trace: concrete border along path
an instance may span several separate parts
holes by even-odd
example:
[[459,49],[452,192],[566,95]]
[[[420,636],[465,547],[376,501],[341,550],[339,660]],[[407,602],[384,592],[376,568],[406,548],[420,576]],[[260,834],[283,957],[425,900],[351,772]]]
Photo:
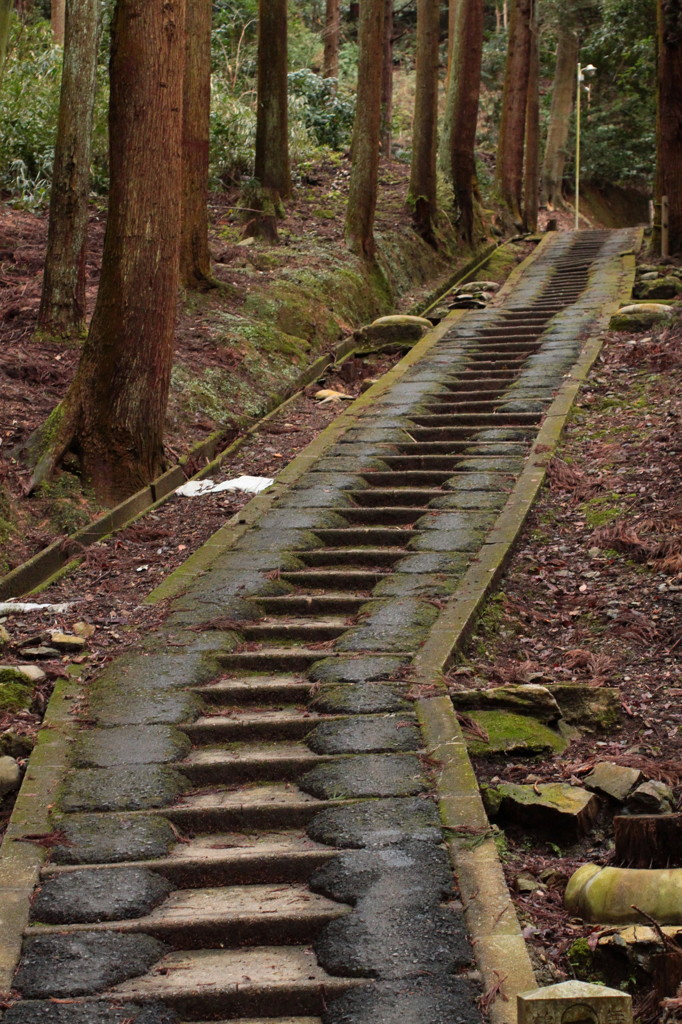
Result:
[[[80,699],[76,681],[57,687],[0,856],[0,989],[15,989],[3,1024],[172,1024],[210,1020],[294,1024],[453,1024],[480,1020],[482,1004],[494,1021],[512,1021],[515,994],[535,982],[500,870],[456,717],[441,685],[442,671],[499,570],[541,483],[543,461],[557,438],[581,377],[599,350],[595,335],[631,288],[637,232],[625,231],[549,235],[503,290],[497,307],[449,317],[286,468],[271,491],[254,499],[152,596],[171,599],[167,622],[138,650],[107,668],[87,691],[88,728],[80,729],[72,711]],[[50,832],[52,855],[21,837]],[[483,840],[472,848],[458,838],[464,827]]]

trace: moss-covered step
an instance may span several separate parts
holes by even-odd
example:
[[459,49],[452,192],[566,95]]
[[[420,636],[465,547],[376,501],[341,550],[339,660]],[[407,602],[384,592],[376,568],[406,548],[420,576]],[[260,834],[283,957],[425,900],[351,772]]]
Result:
[[561,753],[566,749],[567,740],[546,725],[526,715],[506,711],[488,710],[475,710],[467,713],[481,732],[475,731],[464,727],[464,736],[471,754],[485,757],[511,753],[532,756],[548,756]]
[[551,783],[534,786],[506,783],[496,786],[482,786],[482,797],[489,817],[494,820],[505,820],[549,832],[559,832],[566,836],[576,837],[586,833],[595,821],[599,811],[599,798],[582,788],[558,783]]

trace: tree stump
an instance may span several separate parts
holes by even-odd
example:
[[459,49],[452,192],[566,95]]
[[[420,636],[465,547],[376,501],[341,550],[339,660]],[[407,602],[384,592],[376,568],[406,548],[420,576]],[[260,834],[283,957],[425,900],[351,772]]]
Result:
[[682,867],[682,813],[675,814],[618,816],[614,817],[615,843],[614,865],[622,867],[651,869],[650,868]]

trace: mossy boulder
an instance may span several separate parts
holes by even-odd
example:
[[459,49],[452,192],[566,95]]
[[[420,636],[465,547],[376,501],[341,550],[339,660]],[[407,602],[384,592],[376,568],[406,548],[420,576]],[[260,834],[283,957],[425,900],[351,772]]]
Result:
[[394,342],[417,341],[433,326],[430,321],[422,317],[406,315],[388,315],[377,319],[362,329],[361,334],[364,339],[385,342]]
[[534,756],[560,754],[566,749],[567,741],[556,732],[543,723],[525,715],[503,711],[475,710],[467,713],[472,720],[488,735],[488,741],[477,737],[465,730],[465,738],[471,754],[484,757],[510,753]]
[[636,287],[635,293],[636,297],[647,300],[666,299],[676,299],[682,292],[682,282],[676,277],[671,275],[648,280],[640,280]]
[[482,786],[482,797],[489,817],[494,820],[499,819],[527,826],[545,832],[557,832],[574,838],[587,832],[596,819],[599,809],[599,800],[595,795],[582,788],[559,783],[551,783],[534,786],[506,783],[494,787]]
[[593,687],[577,684],[563,684],[549,683],[548,688],[559,704],[563,720],[569,725],[573,725],[585,731],[609,731],[619,725],[621,716],[619,691],[615,688],[603,687]]
[[669,306],[658,303],[641,303],[628,305],[620,308],[612,317],[609,326],[611,330],[635,333],[643,332],[655,326],[668,323],[673,318],[673,312]]
[[516,686],[506,686],[475,690],[465,690],[452,693],[451,698],[454,707],[465,711],[476,710],[504,710],[532,717],[547,723],[557,722],[562,716],[558,703],[546,687],[536,684],[524,684]]
[[27,684],[27,679],[19,670],[4,666],[0,671],[0,712],[15,712],[29,709],[32,702],[32,690]]
[[569,880],[565,895],[565,904],[570,913],[586,921],[607,924],[633,924],[641,922],[642,918],[633,905],[662,925],[682,925],[682,868],[650,869],[630,869],[587,864],[578,869]]

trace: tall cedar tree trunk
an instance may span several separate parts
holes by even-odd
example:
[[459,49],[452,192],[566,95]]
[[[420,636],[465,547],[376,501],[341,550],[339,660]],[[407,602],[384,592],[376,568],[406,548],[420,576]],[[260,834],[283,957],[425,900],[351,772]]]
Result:
[[257,112],[255,175],[260,187],[260,194],[252,198],[252,206],[259,211],[247,224],[244,234],[261,236],[271,241],[277,240],[277,217],[283,214],[282,201],[290,196],[292,188],[288,147],[288,99],[287,0],[259,0]]
[[92,130],[96,85],[96,74],[99,31],[99,0],[68,0],[66,11],[65,40],[59,114],[50,202],[48,238],[38,322],[39,328],[49,334],[70,336],[80,333],[85,326],[85,258],[87,235]]
[[206,290],[214,286],[208,242],[208,197],[211,84],[211,46],[212,0],[192,0],[187,5],[186,57],[184,83],[183,116],[183,213],[180,255],[180,280],[185,289]]
[[451,161],[450,157],[451,145],[451,117],[452,113],[447,98],[450,92],[454,69],[453,65],[456,33],[457,10],[460,0],[449,0],[448,9],[448,35],[447,66],[445,86],[446,101],[442,121],[438,146],[437,164],[442,174],[450,181],[451,175]]
[[13,0],[0,0],[0,86],[2,81],[5,60],[9,38],[13,9]]
[[669,205],[669,246],[671,254],[682,252],[682,0],[658,0],[658,73],[657,160],[657,199],[667,196]]
[[323,77],[328,78],[338,78],[339,72],[340,21],[340,0],[326,0],[324,40]]
[[[182,108],[185,53],[185,0],[117,0],[113,23],[110,75],[110,197],[100,285],[93,318],[74,381],[61,407],[52,415],[60,428],[51,455],[53,465],[69,448],[79,456],[84,476],[93,484],[98,499],[110,505],[120,501],[152,480],[163,468],[163,431],[173,354],[173,341],[178,289],[182,183]],[[34,482],[47,468],[44,460],[34,476]]]
[[345,222],[345,236],[348,247],[354,252],[368,260],[373,260],[375,253],[373,230],[377,196],[380,133],[385,0],[363,0],[360,8],[359,31],[359,55],[357,93],[357,104],[352,143],[352,165]]
[[437,210],[437,177],[436,173],[437,155],[438,91],[440,18],[440,0],[417,0],[416,65],[415,99],[412,141],[412,157],[408,201],[413,211],[413,224],[416,231],[431,245],[436,245],[434,227]]
[[546,145],[542,169],[542,196],[544,202],[550,210],[563,207],[562,184],[565,164],[567,156],[567,146],[576,85],[576,69],[579,52],[579,43],[578,36],[574,28],[560,24],[558,30],[556,61]]
[[530,31],[528,88],[526,114],[523,219],[523,226],[526,231],[533,232],[537,231],[539,204],[539,175],[540,115],[539,81],[540,73],[538,35],[538,23],[537,0],[532,0]]
[[525,130],[528,89],[532,0],[512,0],[510,12],[508,46],[499,135],[496,176],[500,198],[509,211],[514,222],[520,227],[522,223],[523,174]]
[[65,0],[51,0],[51,25],[54,41],[60,45],[64,45],[65,36],[66,5]]
[[390,160],[392,144],[393,90],[393,0],[385,0],[383,65],[382,76],[382,116],[380,146],[383,157]]
[[478,195],[478,188],[475,164],[475,145],[480,93],[484,8],[483,0],[458,0],[458,5],[451,75],[447,99],[447,115],[450,126],[450,175],[452,180],[455,200],[461,217],[462,237],[467,244],[472,244],[474,225],[474,205]]

